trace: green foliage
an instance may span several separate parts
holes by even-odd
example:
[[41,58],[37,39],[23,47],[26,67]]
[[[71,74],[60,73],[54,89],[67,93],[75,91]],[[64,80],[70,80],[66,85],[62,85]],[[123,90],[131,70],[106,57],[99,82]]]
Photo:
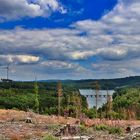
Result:
[[85,134],[87,133],[87,127],[86,129],[85,125],[80,125],[80,134],[84,135]]
[[[93,86],[93,80],[83,80],[81,81],[72,81],[62,82],[63,88],[63,95],[61,105],[61,114],[64,115],[64,110],[69,111],[67,115],[73,117],[77,116],[76,113],[77,110],[77,114],[82,110],[82,114],[83,113],[90,118],[96,118],[100,115],[100,111],[102,112],[101,118],[102,117],[106,117],[106,114],[111,118],[118,119],[126,119],[133,118],[140,119],[140,88],[138,87],[128,88],[117,89],[114,95],[113,96],[114,99],[112,105],[112,110],[107,114],[106,111],[106,105],[105,105],[100,109],[96,115],[96,111],[93,107],[93,109],[87,109],[87,105],[86,98],[82,96],[79,95],[78,87],[79,88],[85,88]],[[32,109],[36,112],[40,111],[41,112],[39,113],[52,115],[53,114],[57,114],[57,109],[58,103],[56,85],[58,84],[55,82],[50,83],[42,82],[35,83],[33,82],[21,82],[5,83],[1,82],[0,85],[0,108],[10,109],[15,108],[22,110]],[[112,85],[116,85],[120,86],[126,83],[129,78],[126,79],[118,79],[110,81],[111,80],[101,80],[101,87],[109,86],[108,90],[109,89],[111,88],[110,84]],[[130,78],[131,81],[128,83],[137,82],[139,81],[139,76],[138,78],[137,76],[135,80]],[[75,95],[80,98],[75,99]],[[79,100],[79,105],[75,104],[76,102],[77,104]],[[116,84],[114,83],[119,83],[120,81],[120,84]],[[105,83],[107,82],[108,84]]]
[[123,118],[122,117],[122,115],[114,111],[112,111],[108,113],[108,118],[119,119]]
[[120,88],[125,87],[139,87],[140,85],[140,76],[135,76],[131,77],[122,78],[112,79],[102,79],[96,80],[98,79],[92,80],[93,79],[82,80],[78,80],[72,81],[74,80],[67,80],[62,82],[66,85],[71,85],[69,86],[74,87],[78,89],[85,89],[83,88],[88,89],[86,88],[90,89],[93,88],[93,83],[95,83],[97,81],[100,85],[101,89],[105,89],[106,91],[107,87],[109,89],[114,89],[120,87],[118,88],[122,87]]
[[86,97],[82,96],[81,95],[82,101],[82,106],[83,108],[87,108],[88,106],[86,99]]
[[54,114],[57,115],[58,114],[58,110],[57,107],[49,107],[51,108],[46,108],[44,112],[45,114],[50,115]]
[[[9,87],[9,83],[2,83],[1,81],[0,86],[0,108],[10,109],[14,108],[27,111],[28,109],[32,109],[33,111],[38,112],[42,114],[47,114],[52,115],[52,114],[56,115],[58,111],[57,109],[58,105],[57,91],[56,88],[57,83],[53,83],[35,82],[16,82],[10,83],[10,85]],[[73,93],[79,96],[80,97],[78,90],[72,87],[72,88],[68,86],[63,86],[63,93],[61,105],[61,111],[63,115],[64,113],[64,111],[68,105],[71,111],[72,112],[68,115],[74,117],[77,115],[72,113],[75,111],[75,108],[72,109],[71,106],[68,101],[68,97],[72,98],[73,94]],[[86,108],[86,99],[84,98],[82,98],[82,106],[83,104]]]
[[34,84],[34,88],[35,98],[35,102],[34,109],[36,113],[39,113],[39,96],[38,85],[36,81]]
[[90,109],[83,109],[83,114],[84,112],[86,116],[92,119],[93,118],[97,118],[97,116],[96,109],[94,108]]
[[123,129],[119,127],[109,126],[102,124],[94,126],[94,129],[97,131],[108,131],[109,134],[116,134],[121,135],[123,133]]
[[94,129],[98,131],[105,131],[109,129],[110,128],[106,125],[102,124],[100,125],[98,125],[94,126]]
[[48,134],[50,135],[46,135],[43,139],[44,140],[60,140],[58,138],[53,136],[54,135]]
[[110,135],[111,134],[116,134],[120,135],[124,132],[123,131],[120,127],[110,127],[108,130]]
[[17,108],[22,110],[26,110],[28,108],[33,108],[34,104],[34,99],[35,95],[33,94],[22,94],[20,93],[19,95],[14,92],[10,92],[10,95],[9,93],[9,89],[8,91],[6,90],[0,90],[0,106],[3,106],[7,109]]
[[105,104],[102,108],[103,113],[101,114],[105,117],[115,119],[139,119],[140,117],[140,109],[139,111],[140,105],[140,89],[139,87],[131,88],[126,87],[128,88],[124,88],[116,90],[115,95],[113,95],[114,101],[113,99],[112,105],[112,109],[109,113],[107,110],[107,104]]
[[134,117],[138,118],[140,117],[140,113],[139,109],[140,105],[140,88],[126,88],[118,91],[118,97],[117,95],[113,101],[113,108],[114,112],[118,113],[115,116],[115,117],[118,116],[119,113],[120,117],[118,117],[123,119],[136,118]]

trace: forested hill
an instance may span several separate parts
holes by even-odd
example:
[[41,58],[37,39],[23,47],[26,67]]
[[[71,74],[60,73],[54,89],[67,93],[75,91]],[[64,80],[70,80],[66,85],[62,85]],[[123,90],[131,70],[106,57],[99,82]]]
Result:
[[[86,88],[95,88],[95,82],[98,82],[100,87],[100,89],[113,89],[123,87],[140,87],[140,76],[133,76],[129,77],[122,78],[110,79],[94,79],[76,80],[61,80],[63,87],[71,90],[77,88],[75,89]],[[3,88],[3,89],[11,87],[11,88],[28,89],[33,89],[34,81],[27,82],[23,81],[22,82],[18,81],[16,83],[16,81],[9,84],[4,82],[2,83],[0,83],[0,89]],[[56,89],[57,83],[60,80],[40,80],[39,82],[38,80],[39,87],[42,89],[46,89],[46,86],[49,89]]]
[[[65,85],[68,85],[72,87],[81,88],[94,88],[95,83],[97,80],[99,84],[101,88],[102,89],[107,89],[105,88],[112,89],[125,86],[128,87],[126,86],[130,87],[128,86],[132,87],[130,86],[134,87],[135,86],[140,86],[140,76],[132,76],[130,77],[121,78],[111,79],[94,79],[78,80],[64,80],[60,81]],[[42,82],[56,82],[59,80],[46,80],[44,81],[39,81]]]

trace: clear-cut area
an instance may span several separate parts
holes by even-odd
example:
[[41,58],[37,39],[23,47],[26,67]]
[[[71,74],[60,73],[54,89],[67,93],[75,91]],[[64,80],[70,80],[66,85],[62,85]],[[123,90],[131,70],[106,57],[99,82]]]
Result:
[[[139,127],[140,125],[140,121],[129,120],[123,121],[125,120],[108,120],[92,119],[94,120],[83,118],[82,123],[86,126],[84,127],[79,125],[78,123],[79,119],[69,118],[59,117],[55,116],[51,116],[39,115],[32,112],[28,112],[11,110],[2,110],[1,108],[0,113],[0,140],[44,140],[45,135],[51,134],[56,135],[59,131],[63,132],[63,136],[61,136],[61,132],[57,139],[67,140],[65,139],[70,140],[70,138],[74,138],[78,140],[79,137],[83,138],[83,140],[95,140],[93,139],[100,140],[119,140],[123,138],[124,140],[128,140],[135,134],[139,135],[140,131]],[[116,135],[110,134],[106,131],[99,131],[92,129],[95,126],[102,125],[100,124],[105,125],[112,127],[118,127],[118,126],[125,130],[128,126],[132,128],[132,131],[129,133],[125,133],[122,135]],[[27,120],[32,120],[28,123]],[[72,131],[75,130],[77,131],[77,133]]]

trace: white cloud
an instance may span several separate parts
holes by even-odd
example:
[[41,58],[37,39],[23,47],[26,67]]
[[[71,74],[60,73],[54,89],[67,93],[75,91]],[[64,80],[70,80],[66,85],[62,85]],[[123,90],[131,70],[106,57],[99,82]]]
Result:
[[1,65],[5,65],[10,63],[15,64],[28,64],[35,63],[39,61],[39,57],[28,55],[0,55],[0,63]]
[[112,78],[119,77],[127,76],[138,75],[140,74],[139,71],[140,73],[140,68],[138,67],[140,64],[140,58],[136,58],[138,59],[132,59],[128,61],[129,60],[117,61],[105,61],[96,63],[92,63],[92,68],[94,72],[95,72],[99,79],[100,78],[105,77],[105,78],[112,77]]
[[75,60],[87,59],[91,56],[95,55],[96,53],[92,51],[88,51],[84,50],[86,51],[75,51],[68,53],[67,54],[70,59]]
[[40,66],[44,68],[45,71],[48,70],[52,72],[58,73],[62,71],[63,72],[67,73],[68,72],[84,72],[87,70],[85,69],[81,66],[78,64],[70,62],[61,61],[53,60],[48,60],[50,61],[45,61],[41,62]]
[[0,3],[0,22],[7,20],[12,20],[19,19],[23,17],[36,17],[41,16],[45,17],[49,16],[52,12],[58,11],[62,13],[65,13],[66,11],[62,6],[57,0],[38,0],[33,3],[30,3],[26,0],[1,0]]
[[105,48],[107,49],[104,48],[98,49],[98,54],[105,59],[116,60],[121,60],[126,58],[127,54],[128,53],[126,48],[120,47],[114,47],[110,48]]
[[[11,78],[15,79],[15,77],[20,80],[23,79],[30,80],[34,80],[34,75],[37,75],[37,79],[45,79],[43,80],[50,79],[64,79],[68,78],[73,79],[78,79],[86,76],[87,77],[91,77],[92,71],[90,71],[86,69],[77,63],[68,62],[64,61],[52,60],[46,60],[39,63],[27,65],[10,65],[10,77]],[[1,73],[0,74],[1,75],[5,75],[5,71],[6,70],[0,69]],[[14,71],[14,73],[11,72],[12,71]],[[23,72],[24,70],[24,73],[22,73]],[[22,74],[21,76],[21,72]],[[3,71],[3,74],[2,73]]]
[[[20,29],[16,29],[12,31],[1,30],[0,35],[0,43],[1,53],[8,54],[14,53],[15,54],[19,53],[19,54],[23,53],[27,54],[31,54],[33,55],[37,53],[37,54],[50,59],[59,59],[57,60],[66,59],[76,59],[76,55],[82,59],[82,57],[85,58],[85,54],[87,58],[89,52],[87,52],[88,39],[86,38],[77,36],[80,32],[75,30],[65,29],[53,29],[49,30],[45,29],[41,30],[28,30]],[[81,53],[82,55],[81,57],[78,53],[81,49]],[[85,45],[85,49],[83,51],[83,48]],[[73,54],[75,51],[75,57]],[[89,47],[90,49],[90,44]],[[76,53],[77,51],[77,55]]]
[[[101,42],[101,45],[98,45],[98,48],[94,48],[94,51],[104,59],[108,59],[117,60],[126,59],[130,58],[133,59],[136,57],[138,57],[138,53],[140,53],[140,45],[139,47],[140,39],[140,27],[139,29],[140,23],[140,18],[139,14],[140,10],[136,7],[139,7],[140,3],[140,1],[136,0],[132,1],[126,0],[120,0],[116,7],[111,12],[106,15],[102,17],[102,19],[98,21],[94,21],[90,20],[80,21],[74,24],[73,26],[81,31],[85,31],[87,33],[88,37],[91,37],[91,43],[94,40],[94,43]],[[96,35],[97,39],[95,39]],[[103,36],[105,37],[100,37]]]
[[[93,71],[96,76],[100,71],[100,76],[107,77],[107,75],[113,77],[123,75],[127,75],[128,73],[135,74],[139,74],[140,70],[138,69],[140,57],[140,27],[140,19],[139,12],[140,12],[138,8],[140,4],[140,0],[120,0],[116,7],[109,13],[105,15],[98,21],[89,20],[79,21],[71,25],[70,28],[44,29],[28,30],[24,29],[4,30],[0,30],[0,53],[4,55],[10,55],[25,54],[40,57],[40,61],[38,65],[40,66],[40,70],[44,71],[44,68],[49,69],[47,72],[55,71],[56,69],[63,73],[64,76],[66,72],[71,72],[70,78],[75,74],[81,73],[76,69],[84,69],[83,75],[78,76],[86,76],[87,72],[91,76]],[[93,69],[89,66],[91,61],[93,61],[94,65]],[[83,65],[81,66],[78,60],[82,60]],[[52,9],[54,9],[58,6],[54,4]]]

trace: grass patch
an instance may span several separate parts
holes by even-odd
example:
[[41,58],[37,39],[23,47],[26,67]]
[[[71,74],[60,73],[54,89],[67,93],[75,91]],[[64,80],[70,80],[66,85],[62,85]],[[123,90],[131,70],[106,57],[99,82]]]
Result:
[[84,125],[80,125],[80,134],[86,134],[87,133],[87,129]]
[[119,127],[110,127],[108,130],[110,135],[111,134],[117,134],[121,135],[123,132],[123,130]]
[[53,136],[54,135],[48,134],[50,135],[46,135],[43,139],[44,140],[60,140],[58,138]]
[[124,133],[123,132],[122,128],[118,127],[109,126],[102,124],[100,125],[93,126],[95,127],[93,128],[97,131],[108,131],[109,134],[116,134],[120,135]]
[[107,125],[101,124],[102,125],[98,125],[94,126],[94,129],[98,131],[105,131],[109,129]]

